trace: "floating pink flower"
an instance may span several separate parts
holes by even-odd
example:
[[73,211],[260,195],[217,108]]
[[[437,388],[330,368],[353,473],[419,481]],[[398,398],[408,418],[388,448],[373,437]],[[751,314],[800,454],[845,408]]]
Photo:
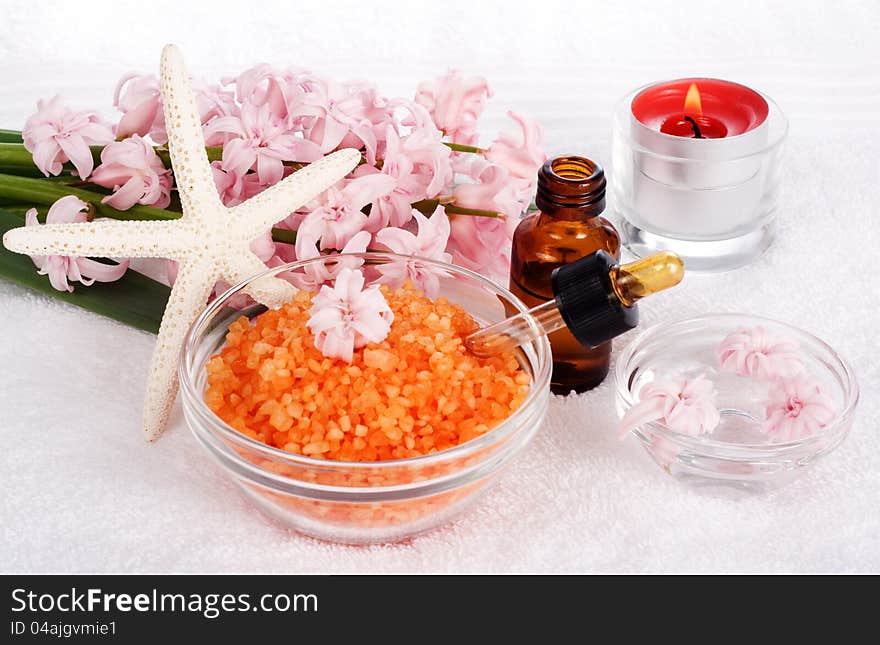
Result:
[[38,112],[27,119],[22,132],[24,146],[33,156],[35,165],[47,176],[60,174],[64,162],[69,161],[73,164],[80,178],[85,179],[90,175],[94,166],[90,145],[103,145],[113,140],[113,134],[110,128],[102,122],[96,112],[88,111],[75,112],[61,103],[61,98],[57,96],[48,101],[38,101],[37,106]]
[[325,356],[351,362],[354,349],[363,347],[368,343],[379,343],[387,337],[394,316],[378,286],[374,285],[364,289],[364,273],[346,267],[338,273],[333,287],[325,285],[314,297],[307,325],[315,337],[315,345]]
[[491,95],[486,79],[479,77],[466,78],[458,70],[452,70],[446,75],[429,82],[420,83],[414,100],[427,109],[436,124],[451,141],[462,144],[473,144],[477,139],[476,123]]
[[371,174],[346,181],[341,188],[333,187],[324,193],[321,204],[304,217],[297,230],[296,251],[299,258],[312,257],[311,247],[319,243],[322,250],[343,248],[353,236],[364,229],[367,223],[367,217],[362,209],[382,195],[393,189],[395,181],[390,176],[382,174]]
[[[88,287],[95,282],[110,282],[120,279],[128,268],[128,260],[112,265],[86,258],[52,255],[50,256],[32,256],[32,260],[39,270],[39,274],[49,276],[50,283],[56,290],[71,292],[75,289],[67,281],[77,281]],[[65,196],[56,201],[49,209],[46,219],[46,224],[87,222],[88,204],[73,196]],[[26,226],[39,226],[36,209],[29,209],[26,213]]]
[[108,144],[101,153],[101,163],[91,176],[90,182],[115,190],[113,194],[102,199],[102,202],[120,210],[127,210],[137,203],[162,208],[169,206],[172,180],[171,171],[166,169],[150,144],[138,135],[132,135],[129,139]]
[[621,421],[621,437],[645,423],[658,422],[674,432],[695,436],[711,432],[717,427],[720,421],[720,415],[714,403],[715,393],[714,384],[702,375],[692,379],[678,378],[665,381],[647,383],[640,390],[638,403],[634,404],[624,415]]
[[[439,205],[429,219],[416,210],[411,211],[418,225],[417,235],[400,228],[385,228],[376,234],[376,241],[395,253],[402,255],[410,255],[437,260],[448,263],[452,261],[452,255],[445,251],[450,233],[450,223],[443,207]],[[428,267],[417,261],[411,261],[404,264],[394,263],[377,266],[382,275],[381,281],[396,286],[401,285],[408,276],[429,298],[435,298],[439,291],[439,280],[441,276],[448,275],[445,271]]]
[[795,377],[778,380],[771,386],[765,410],[765,420],[762,426],[762,431],[780,442],[790,441],[806,437],[816,433],[828,426],[835,419],[836,407],[832,399],[824,391],[819,381],[806,375],[800,375]]
[[164,144],[167,140],[164,123],[164,115],[162,110],[158,79],[153,75],[140,75],[131,73],[122,77],[117,85],[114,95],[114,106],[122,112],[123,116],[115,130],[116,137],[123,138],[136,134],[142,137],[149,135],[158,144]]
[[721,343],[717,352],[722,371],[733,372],[741,376],[765,378],[770,380],[791,377],[803,372],[804,366],[799,346],[795,341],[782,337],[777,337],[761,326],[749,328],[740,328],[730,333]]

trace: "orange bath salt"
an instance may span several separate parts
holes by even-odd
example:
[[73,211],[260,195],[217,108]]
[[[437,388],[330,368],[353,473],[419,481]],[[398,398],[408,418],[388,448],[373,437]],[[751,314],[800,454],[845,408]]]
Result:
[[257,440],[289,452],[327,459],[349,461],[377,461],[413,457],[441,451],[483,435],[503,421],[524,402],[531,380],[512,353],[486,358],[477,358],[466,351],[462,340],[478,326],[465,310],[441,297],[432,301],[408,284],[397,291],[381,287],[395,318],[387,339],[355,351],[352,364],[324,357],[314,345],[314,338],[307,325],[312,294],[300,290],[290,303],[249,320],[244,316],[230,325],[223,350],[207,363],[208,383],[205,399],[212,411],[234,428]]

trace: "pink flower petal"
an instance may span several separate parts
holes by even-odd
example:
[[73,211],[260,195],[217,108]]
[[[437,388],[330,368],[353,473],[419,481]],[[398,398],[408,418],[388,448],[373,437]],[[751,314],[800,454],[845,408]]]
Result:
[[77,258],[73,261],[81,274],[86,276],[93,281],[102,282],[112,282],[121,278],[129,267],[129,260],[124,260],[117,264],[111,265],[103,263],[87,258]]
[[143,194],[143,183],[136,178],[132,177],[112,194],[102,198],[101,202],[120,210],[127,210],[137,203]]
[[633,429],[644,423],[655,421],[675,432],[695,436],[711,432],[720,424],[720,415],[714,403],[715,393],[714,384],[702,375],[692,379],[683,378],[647,383],[639,391],[639,400],[625,414],[621,423],[621,435],[625,436]]
[[57,143],[75,167],[80,178],[87,179],[91,173],[94,166],[93,159],[90,149],[81,136],[73,134],[68,137],[56,138]]

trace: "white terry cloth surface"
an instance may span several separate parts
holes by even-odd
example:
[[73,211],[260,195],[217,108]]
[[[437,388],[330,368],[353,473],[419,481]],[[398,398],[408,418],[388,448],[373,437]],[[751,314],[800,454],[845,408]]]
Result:
[[[235,17],[239,3],[214,1],[210,13],[179,2],[152,2],[148,20],[138,3],[118,0],[56,7],[37,16],[29,4],[2,2],[0,127],[20,127],[38,98],[61,92],[77,105],[100,107],[108,117],[115,79],[130,69],[155,70],[162,43],[180,43],[193,73],[215,78],[259,61],[302,65],[340,77],[368,77],[389,94],[412,94],[418,81],[455,66],[487,76],[496,90],[482,133],[491,141],[508,108],[533,113],[542,119],[551,153],[579,151],[608,163],[612,105],[628,90],[651,81],[686,75],[724,76],[762,89],[776,99],[791,119],[778,239],[766,256],[747,268],[722,275],[688,276],[682,287],[643,304],[643,324],[715,311],[739,311],[770,316],[801,326],[828,341],[853,363],[863,396],[852,433],[842,446],[795,483],[771,495],[731,502],[692,492],[665,476],[634,441],[617,441],[611,382],[583,396],[553,399],[544,428],[489,495],[455,523],[401,545],[350,548],[316,541],[271,526],[248,505],[196,444],[177,411],[167,435],[153,446],[140,438],[140,407],[153,336],[0,282],[0,439],[0,570],[11,572],[108,571],[165,572],[872,572],[880,571],[880,381],[877,261],[880,238],[878,181],[880,177],[880,8],[875,2],[769,3],[594,3],[572,11],[567,3],[412,3],[393,16],[373,3],[349,2],[343,14],[331,15],[328,4],[282,3]],[[618,351],[632,336],[617,340]]]

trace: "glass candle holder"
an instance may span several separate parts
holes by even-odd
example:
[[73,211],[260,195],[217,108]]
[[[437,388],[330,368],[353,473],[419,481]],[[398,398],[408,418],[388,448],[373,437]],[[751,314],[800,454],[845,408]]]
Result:
[[[660,251],[671,251],[682,257],[689,271],[723,271],[743,266],[762,254],[771,244],[774,234],[773,222],[779,199],[782,147],[789,125],[780,108],[769,97],[741,85],[715,79],[683,79],[643,87],[622,98],[615,111],[613,125],[611,188],[614,212],[625,244],[638,258]],[[699,86],[702,100],[693,107],[687,103],[688,88]],[[687,116],[689,110],[699,110],[699,116]]]

